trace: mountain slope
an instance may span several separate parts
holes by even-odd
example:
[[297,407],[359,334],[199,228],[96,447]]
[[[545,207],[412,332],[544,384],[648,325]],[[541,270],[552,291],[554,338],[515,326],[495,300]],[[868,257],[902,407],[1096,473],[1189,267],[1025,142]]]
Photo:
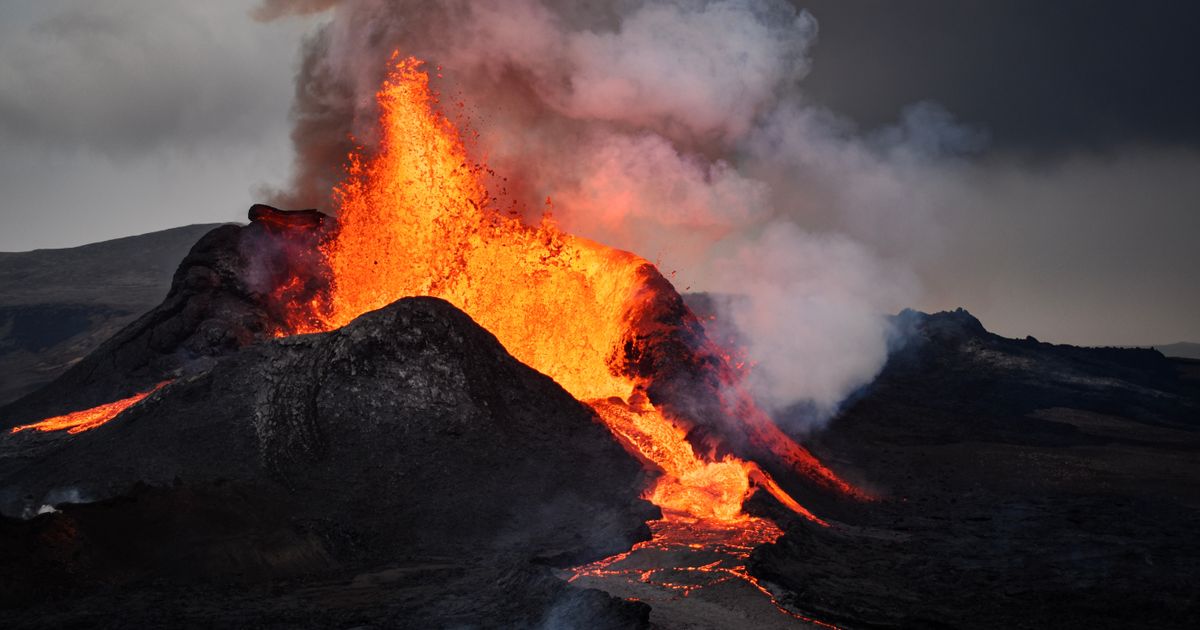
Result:
[[[639,498],[644,473],[589,409],[547,377],[516,361],[492,335],[447,302],[432,298],[405,298],[332,332],[268,341],[231,353],[202,372],[179,379],[109,423],[78,435],[30,432],[0,435],[0,502],[7,514],[32,514],[43,504],[87,500],[26,521],[0,517],[0,625],[7,627],[92,627],[119,614],[123,624],[138,627],[266,627],[285,621],[280,627],[406,627],[418,618],[427,627],[468,627],[477,619],[499,627],[537,627],[563,605],[598,623],[586,627],[644,627],[648,608],[575,589],[551,577],[548,567],[594,560],[627,548],[648,533],[642,523],[659,512]],[[200,592],[251,586],[234,596]],[[231,600],[228,606],[211,606],[212,597]]]
[[47,249],[24,252],[0,252],[0,405],[7,403],[49,381],[138,316],[160,302],[170,286],[173,273],[192,245],[216,224],[187,226],[66,249]]
[[842,524],[825,530],[794,524],[776,544],[759,549],[751,566],[756,575],[791,592],[785,600],[820,618],[853,627],[886,628],[1196,628],[1200,622],[1200,604],[1194,585],[1200,582],[1200,547],[1194,535],[1200,520],[1200,361],[1167,358],[1152,349],[1083,348],[1004,338],[989,332],[965,310],[929,315],[907,311],[895,319],[907,342],[893,353],[879,377],[809,442],[815,452],[876,492],[878,500],[834,516]]
[[1195,359],[1200,359],[1200,343],[1181,342],[1163,345],[1153,347],[1168,357],[1173,357]]

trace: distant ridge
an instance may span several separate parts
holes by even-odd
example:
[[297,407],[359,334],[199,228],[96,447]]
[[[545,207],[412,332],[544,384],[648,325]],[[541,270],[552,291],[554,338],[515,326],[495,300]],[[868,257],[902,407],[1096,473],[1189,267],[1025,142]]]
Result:
[[6,403],[52,379],[126,324],[160,302],[169,288],[176,267],[199,238],[220,224],[197,224],[69,248],[0,253],[0,404]]
[[1188,342],[1179,342],[1170,344],[1151,346],[1168,357],[1195,359],[1200,360],[1200,343]]

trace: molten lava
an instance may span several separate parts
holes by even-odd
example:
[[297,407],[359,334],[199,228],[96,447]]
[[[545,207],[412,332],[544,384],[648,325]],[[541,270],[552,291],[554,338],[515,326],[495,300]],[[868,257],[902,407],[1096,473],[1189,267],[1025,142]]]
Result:
[[[337,230],[322,246],[329,272],[329,292],[315,298],[297,298],[289,304],[286,335],[339,328],[358,316],[407,296],[435,296],[451,302],[496,336],[515,358],[551,377],[576,398],[589,403],[629,451],[663,473],[646,496],[669,513],[722,522],[749,522],[740,507],[755,487],[763,487],[795,511],[815,521],[822,522],[794,501],[757,465],[727,454],[698,452],[688,437],[691,419],[650,402],[657,375],[649,372],[651,346],[672,334],[653,313],[665,300],[674,299],[694,329],[703,330],[652,264],[635,255],[561,232],[548,216],[533,228],[496,210],[483,181],[483,167],[472,163],[453,123],[435,110],[436,100],[418,60],[393,58],[394,66],[377,95],[380,112],[379,148],[372,154],[352,154],[347,177],[334,191],[339,203]],[[764,445],[797,469],[842,492],[856,492],[778,430],[745,396],[737,394],[726,410],[740,414],[752,443]],[[732,373],[715,348],[706,348],[683,362],[718,375],[720,382],[709,389],[736,389]]]
[[109,422],[127,409],[137,404],[151,394],[166,386],[172,381],[163,381],[150,390],[126,398],[87,409],[45,419],[35,423],[15,427],[11,429],[11,434],[31,429],[44,432],[66,430],[70,434],[75,434],[95,428]]
[[614,581],[624,582],[624,590],[661,599],[665,596],[645,588],[639,590],[635,587],[639,584],[664,592],[666,598],[687,597],[698,591],[734,581],[742,582],[765,596],[779,612],[814,626],[836,630],[837,626],[805,615],[786,606],[748,570],[746,564],[755,547],[776,541],[783,533],[775,524],[766,519],[753,517],[734,523],[699,521],[676,515],[648,523],[653,535],[650,540],[637,543],[628,551],[595,562],[570,569],[566,574],[568,582],[579,582],[581,586],[612,591]]

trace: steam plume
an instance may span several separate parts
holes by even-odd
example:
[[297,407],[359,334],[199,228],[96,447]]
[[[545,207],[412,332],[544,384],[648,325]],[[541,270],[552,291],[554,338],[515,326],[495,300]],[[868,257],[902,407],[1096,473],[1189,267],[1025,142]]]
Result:
[[862,135],[835,114],[807,105],[800,87],[818,30],[813,17],[780,0],[750,3],[718,0],[616,1],[609,3],[521,0],[502,3],[275,0],[266,0],[255,15],[264,19],[331,8],[330,21],[305,45],[294,105],[295,178],[279,203],[329,207],[327,194],[353,144],[373,144],[374,96],[392,50],[424,59],[445,76],[439,83],[445,108],[465,102],[461,115],[478,135],[474,149],[505,179],[492,183],[499,203],[540,213],[548,196],[564,229],[657,261],[682,289],[738,294],[742,299],[722,300],[721,318],[737,326],[756,365],[753,383],[761,403],[777,412],[802,401],[826,418],[849,392],[871,380],[885,360],[889,333],[884,315],[914,302],[919,285],[898,259],[914,248],[937,249],[936,207],[919,192],[927,169],[981,140],[932,105],[914,106],[893,127]]

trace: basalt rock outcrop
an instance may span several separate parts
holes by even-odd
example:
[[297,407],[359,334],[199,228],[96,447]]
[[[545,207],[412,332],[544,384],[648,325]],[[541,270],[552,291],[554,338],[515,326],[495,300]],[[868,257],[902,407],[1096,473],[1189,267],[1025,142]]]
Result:
[[[637,497],[645,475],[589,410],[549,379],[513,359],[493,336],[445,301],[408,297],[335,331],[260,342],[218,360],[208,369],[182,377],[104,426],[73,436],[27,432],[0,437],[0,502],[10,516],[59,508],[27,521],[5,520],[0,545],[0,579],[8,608],[0,617],[28,626],[52,609],[74,624],[96,621],[94,610],[113,610],[106,600],[159,602],[190,592],[231,598],[229,611],[184,597],[163,621],[245,623],[284,618],[302,627],[350,621],[402,624],[421,618],[433,626],[464,624],[535,626],[554,614],[569,626],[580,619],[629,628],[645,622],[645,607],[571,589],[549,576],[548,567],[595,558],[624,549],[647,533],[643,522],[658,511]],[[292,580],[286,595],[260,585]],[[296,595],[300,585],[314,594],[312,602]],[[248,593],[229,585],[253,585]]]

